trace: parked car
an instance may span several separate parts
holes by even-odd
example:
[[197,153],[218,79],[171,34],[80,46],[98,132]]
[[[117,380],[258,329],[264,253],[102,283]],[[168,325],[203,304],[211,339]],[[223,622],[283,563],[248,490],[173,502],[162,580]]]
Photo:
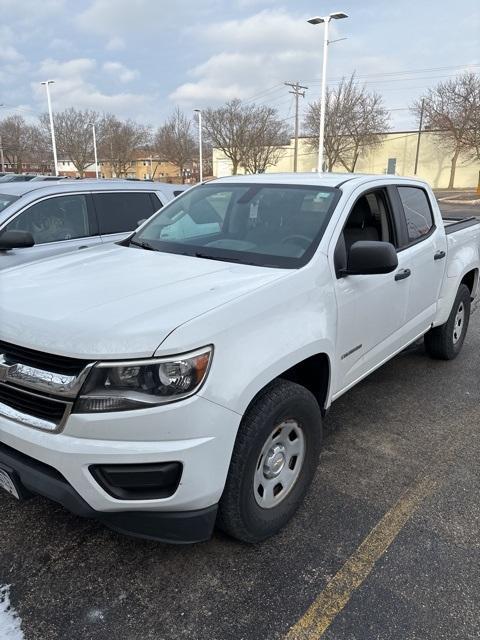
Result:
[[0,178],[0,182],[4,183],[5,182],[27,182],[35,178],[35,174],[19,174],[7,173]]
[[192,542],[208,539],[215,524],[241,541],[256,542],[274,534],[292,517],[312,481],[321,447],[322,418],[334,400],[422,335],[430,356],[450,360],[459,354],[467,331],[472,301],[477,294],[480,263],[480,222],[470,218],[444,223],[432,192],[424,181],[387,176],[289,174],[224,178],[194,187],[173,201],[123,241],[4,271],[0,287],[0,485],[19,499],[37,493],[124,533],[176,542]]
[[138,226],[139,222],[149,217],[173,198],[174,194],[186,187],[161,183],[132,183],[122,180],[87,180],[83,181],[67,180],[47,182],[33,180],[27,183],[0,183],[0,270],[56,254],[83,249],[96,244],[119,240]]
[[60,180],[71,179],[67,176],[64,176],[44,175],[37,175],[31,180],[34,181],[56,181]]

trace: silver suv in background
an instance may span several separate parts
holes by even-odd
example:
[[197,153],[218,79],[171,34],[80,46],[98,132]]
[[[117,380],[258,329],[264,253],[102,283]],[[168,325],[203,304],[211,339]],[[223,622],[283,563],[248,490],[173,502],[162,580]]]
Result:
[[152,182],[136,182],[124,180],[62,180],[53,182],[36,181],[0,183],[0,270],[53,255],[83,249],[97,244],[116,241],[123,238],[143,221],[184,190],[186,186]]

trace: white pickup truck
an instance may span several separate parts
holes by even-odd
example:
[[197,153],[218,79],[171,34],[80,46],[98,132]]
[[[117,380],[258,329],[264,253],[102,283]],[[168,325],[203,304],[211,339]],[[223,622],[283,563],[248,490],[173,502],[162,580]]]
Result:
[[128,239],[4,271],[0,280],[0,486],[20,499],[38,493],[62,504],[76,514],[95,518],[124,533],[176,542],[208,540],[215,524],[238,539],[254,543],[274,534],[292,517],[311,483],[320,450],[323,417],[333,401],[408,345],[424,336],[428,355],[449,360],[461,350],[478,285],[480,262],[480,226],[474,218],[444,222],[430,188],[422,181],[389,176],[290,174],[224,178],[197,186],[167,205]]

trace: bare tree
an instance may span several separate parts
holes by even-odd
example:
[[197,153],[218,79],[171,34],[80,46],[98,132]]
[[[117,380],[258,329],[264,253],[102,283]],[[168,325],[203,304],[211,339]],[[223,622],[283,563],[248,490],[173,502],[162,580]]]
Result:
[[[97,111],[88,109],[80,110],[71,107],[54,114],[54,122],[57,151],[59,155],[66,157],[73,163],[80,176],[83,177],[86,169],[94,162],[94,151],[93,146],[92,123],[98,128],[101,117]],[[40,121],[46,140],[50,140],[50,130],[48,114],[42,114]]]
[[160,158],[167,160],[177,166],[184,183],[184,169],[187,164],[195,158],[198,153],[198,149],[194,134],[191,120],[177,107],[171,116],[158,130],[154,138],[154,147]]
[[275,164],[283,151],[277,147],[285,143],[287,132],[286,128],[279,118],[276,110],[269,107],[243,104],[241,100],[235,99],[216,109],[205,109],[204,114],[204,127],[207,139],[213,147],[220,149],[232,163],[232,174],[236,175],[240,166],[251,172],[264,172],[267,166]]
[[274,108],[266,106],[253,107],[249,109],[250,121],[246,136],[246,144],[243,157],[241,163],[247,173],[264,173],[267,167],[271,165],[276,165],[285,152],[282,146],[288,144],[289,140],[289,133],[287,125],[278,116],[278,112]]
[[32,160],[32,146],[36,133],[35,127],[28,124],[22,116],[14,115],[6,118],[0,121],[0,133],[4,155],[5,162],[16,167],[18,172],[22,172],[22,163]]
[[[440,83],[434,89],[429,89],[423,97],[424,103],[424,118],[425,128],[438,132],[438,142],[447,149],[451,154],[450,178],[448,188],[454,188],[455,175],[458,159],[462,152],[473,153],[478,145],[478,135],[480,100],[480,76],[472,72],[466,72],[453,79]],[[420,114],[422,98],[414,103],[413,110],[416,114]]]
[[203,115],[203,124],[207,139],[211,142],[212,146],[222,151],[225,156],[232,162],[232,172],[235,176],[245,154],[246,139],[248,128],[247,118],[242,103],[238,98],[228,102],[223,106],[215,109],[211,108],[204,110]]
[[151,133],[149,126],[141,125],[131,120],[122,121],[113,115],[106,115],[102,120],[99,127],[101,133],[99,143],[99,152],[101,157],[109,160],[113,171],[116,177],[126,177],[128,170],[132,168],[135,157],[135,153],[150,143]]
[[[381,141],[383,132],[387,131],[389,127],[389,115],[383,104],[381,96],[357,84],[354,73],[349,79],[343,78],[339,85],[333,89],[327,89],[326,101],[324,150],[328,171],[332,170],[335,164],[339,163],[343,165],[347,171],[353,172],[359,157]],[[304,123],[305,134],[312,136],[309,145],[311,149],[318,150],[318,134],[320,126],[320,103],[318,101],[309,105]]]

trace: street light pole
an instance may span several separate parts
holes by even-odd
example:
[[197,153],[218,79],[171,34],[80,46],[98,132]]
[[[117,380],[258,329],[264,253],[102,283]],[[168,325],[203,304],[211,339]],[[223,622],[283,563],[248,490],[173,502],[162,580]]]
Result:
[[203,180],[203,160],[202,137],[202,112],[199,108],[194,110],[198,115],[198,128],[199,150],[199,181],[202,182]]
[[425,99],[423,97],[421,103],[420,117],[418,133],[417,138],[416,152],[415,159],[414,171],[414,175],[417,175],[418,164],[420,147],[420,142],[422,131],[424,112]]
[[40,83],[45,86],[46,90],[48,107],[50,124],[51,135],[53,152],[54,159],[55,175],[57,176],[59,175],[58,168],[57,154],[55,137],[52,108],[50,96],[49,85],[54,83],[54,80],[48,80]]
[[94,151],[95,171],[97,180],[99,177],[98,162],[97,147],[96,138],[96,134],[95,123],[91,123],[92,128],[93,140]]
[[320,118],[319,141],[318,155],[317,172],[323,172],[324,150],[325,115],[326,97],[326,80],[327,68],[328,48],[329,42],[328,38],[329,28],[329,24],[332,19],[339,19],[346,18],[349,16],[342,12],[336,12],[323,17],[317,16],[308,20],[309,23],[315,25],[324,23],[323,59],[322,66],[321,92],[320,105]]
[[2,138],[0,134],[0,171],[4,172],[5,170],[4,157],[4,153],[3,149]]

